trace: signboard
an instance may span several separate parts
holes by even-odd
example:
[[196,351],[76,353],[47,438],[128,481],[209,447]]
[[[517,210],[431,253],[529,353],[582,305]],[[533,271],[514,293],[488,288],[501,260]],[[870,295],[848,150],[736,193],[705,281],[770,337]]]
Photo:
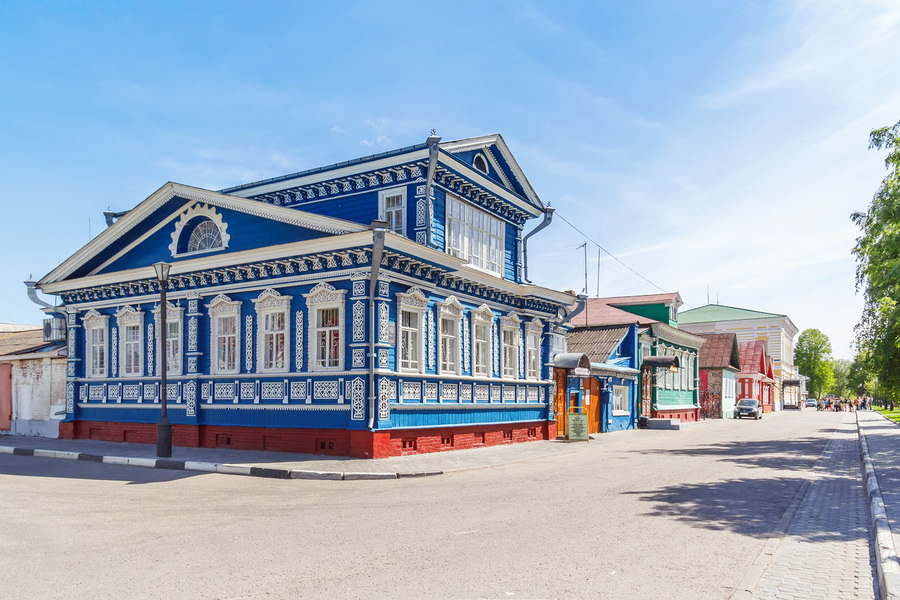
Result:
[[579,413],[569,412],[567,415],[566,430],[566,437],[567,441],[589,441],[587,417],[587,413]]
[[588,377],[590,374],[590,369],[583,367],[577,367],[572,370],[573,376],[578,377]]

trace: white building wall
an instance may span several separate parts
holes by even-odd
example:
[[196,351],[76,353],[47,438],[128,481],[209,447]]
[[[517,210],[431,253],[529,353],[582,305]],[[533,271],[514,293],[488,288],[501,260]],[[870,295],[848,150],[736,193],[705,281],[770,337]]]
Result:
[[58,425],[63,415],[57,413],[64,411],[65,399],[66,357],[48,357],[12,361],[12,395],[13,413],[10,434],[15,435],[58,438]]

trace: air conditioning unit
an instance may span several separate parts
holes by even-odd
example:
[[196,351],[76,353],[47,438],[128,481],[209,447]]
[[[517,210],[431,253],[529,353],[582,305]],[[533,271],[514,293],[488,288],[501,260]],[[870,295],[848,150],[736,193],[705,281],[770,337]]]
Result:
[[66,320],[63,318],[48,318],[43,320],[43,338],[45,342],[58,342],[65,341],[67,336]]

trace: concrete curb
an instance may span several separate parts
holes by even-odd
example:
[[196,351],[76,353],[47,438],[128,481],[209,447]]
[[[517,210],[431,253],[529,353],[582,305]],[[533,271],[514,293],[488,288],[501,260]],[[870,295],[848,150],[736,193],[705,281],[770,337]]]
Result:
[[871,526],[874,536],[876,567],[881,600],[900,600],[900,565],[898,561],[897,552],[893,542],[893,535],[887,517],[882,495],[870,456],[865,433],[859,423],[859,412],[856,416],[857,429],[863,463],[862,472],[869,502]]
[[338,472],[262,467],[247,465],[227,464],[193,461],[185,461],[166,458],[146,458],[98,455],[75,452],[0,446],[0,454],[76,460],[108,464],[172,470],[181,470],[279,479],[340,480],[344,481],[394,479],[442,475],[444,471],[415,472],[411,473]]

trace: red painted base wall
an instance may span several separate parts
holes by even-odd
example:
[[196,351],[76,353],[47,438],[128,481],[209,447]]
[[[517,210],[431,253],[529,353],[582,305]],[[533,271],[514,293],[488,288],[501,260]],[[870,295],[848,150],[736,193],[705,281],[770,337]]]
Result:
[[653,412],[653,417],[658,418],[677,418],[684,422],[699,421],[700,408],[696,408],[692,409],[654,410]]
[[[556,439],[556,423],[547,421],[528,423],[501,424],[406,430],[361,431],[337,429],[288,429],[245,427],[172,425],[173,446],[255,450],[347,456],[358,458],[377,458],[489,446],[539,440]],[[59,423],[59,439],[89,439],[103,441],[156,444],[156,424],[76,421]]]

